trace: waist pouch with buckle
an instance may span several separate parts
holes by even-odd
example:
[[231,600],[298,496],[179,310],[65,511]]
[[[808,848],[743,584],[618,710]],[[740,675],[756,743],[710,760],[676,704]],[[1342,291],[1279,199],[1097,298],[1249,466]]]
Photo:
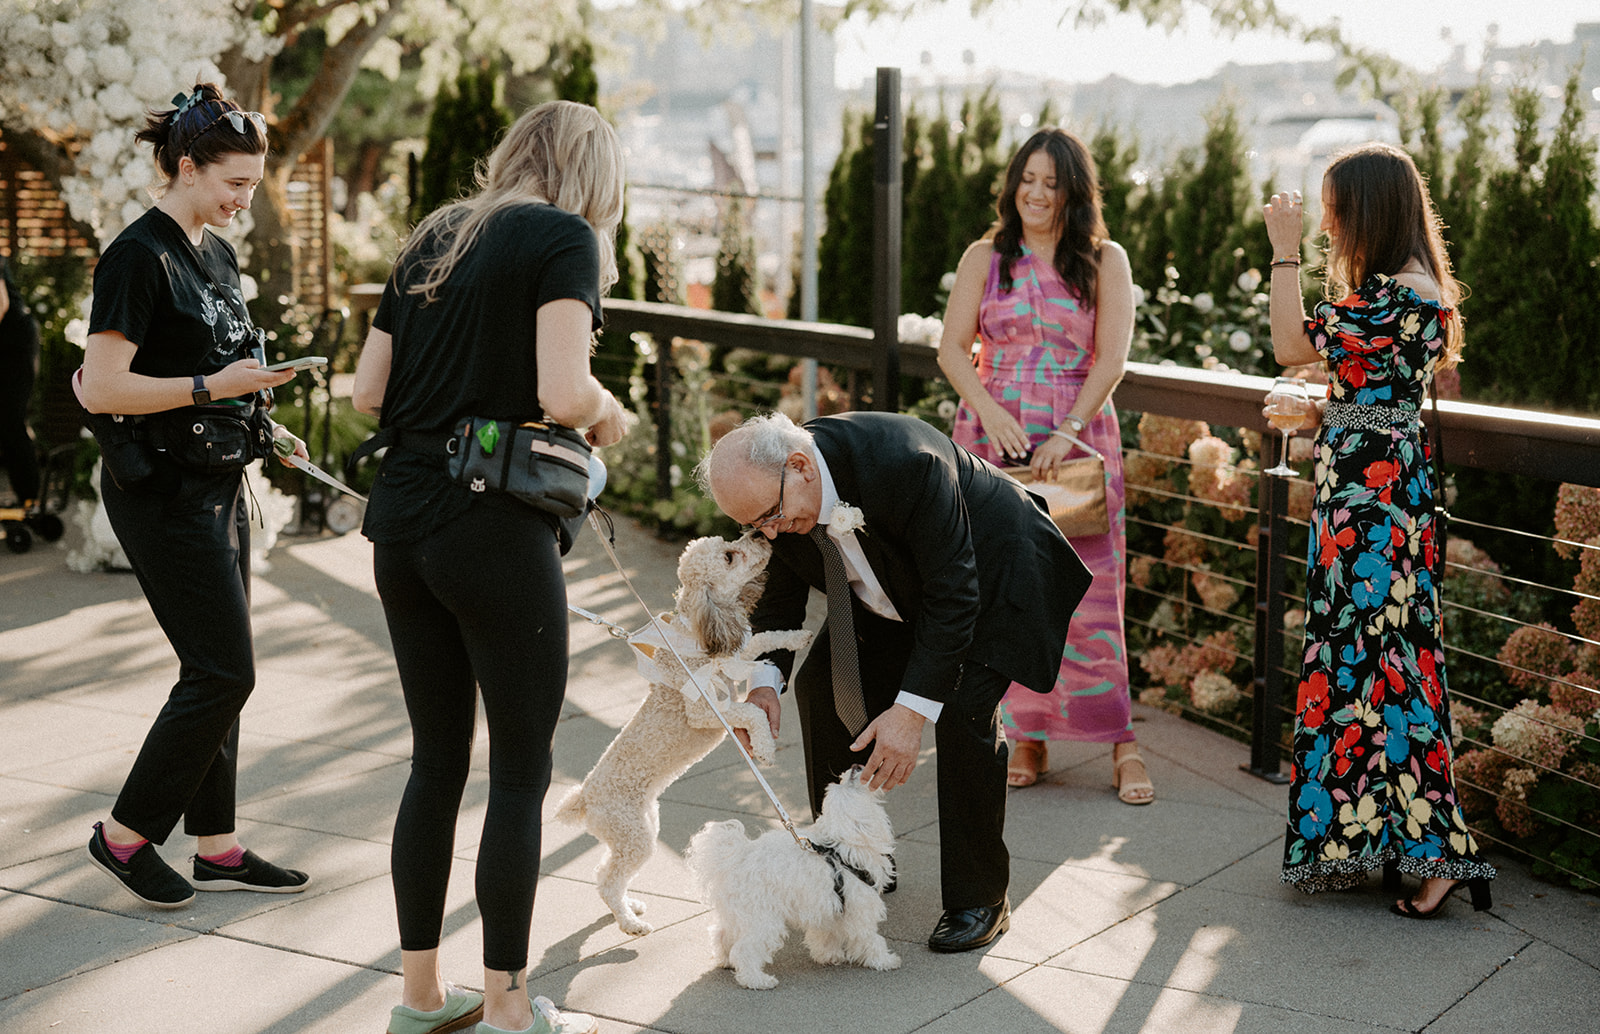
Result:
[[264,408],[252,405],[241,407],[194,407],[152,415],[146,419],[148,437],[153,446],[166,452],[171,459],[185,470],[201,473],[228,473],[240,471],[252,461],[273,455],[271,425]]
[[125,492],[151,491],[169,494],[177,488],[178,474],[171,466],[160,462],[151,446],[143,417],[85,412],[82,416],[83,422],[93,435],[100,451],[102,464],[117,486]]
[[593,449],[580,431],[552,422],[516,423],[479,417],[465,417],[457,425],[446,467],[451,477],[475,492],[499,491],[559,518],[582,517],[588,509],[589,460]]

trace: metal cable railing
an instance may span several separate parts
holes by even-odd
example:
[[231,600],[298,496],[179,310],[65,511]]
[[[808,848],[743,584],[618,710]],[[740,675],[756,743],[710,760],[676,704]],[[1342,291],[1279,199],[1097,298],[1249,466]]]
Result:
[[[1148,485],[1128,477],[1128,642],[1167,643],[1174,652],[1203,650],[1237,682],[1239,669],[1249,669],[1248,728],[1239,711],[1205,711],[1188,700],[1163,701],[1193,719],[1250,741],[1250,771],[1280,780],[1281,757],[1288,747],[1305,633],[1283,621],[1302,605],[1308,522],[1289,513],[1291,491],[1303,508],[1306,488],[1235,466],[1216,473],[1223,478],[1255,478],[1249,498],[1220,500],[1182,489],[1194,467],[1184,456],[1156,455],[1171,481]],[[1564,606],[1600,603],[1584,586],[1546,585],[1523,569],[1504,572],[1479,567],[1453,550],[1443,595],[1450,682],[1461,716],[1473,722],[1457,742],[1459,782],[1475,801],[1472,828],[1480,840],[1525,854],[1559,876],[1579,884],[1595,875],[1582,867],[1551,860],[1564,838],[1586,838],[1590,858],[1600,825],[1600,743],[1592,725],[1571,729],[1572,719],[1549,716],[1551,690],[1579,706],[1600,696],[1587,675],[1600,676],[1600,643],[1567,624],[1555,631],[1566,651],[1595,653],[1595,671],[1540,671],[1541,664],[1502,655],[1508,637],[1542,627]],[[1453,458],[1475,467],[1600,487],[1600,422],[1444,401],[1439,409]],[[648,331],[661,342],[678,336],[798,358],[814,358],[858,376],[873,372],[872,333],[855,328],[765,320],[637,303],[608,305],[610,320],[624,331]],[[1151,413],[1227,429],[1260,426],[1260,400],[1270,383],[1265,378],[1134,364],[1117,390],[1117,404],[1130,413]],[[1589,543],[1495,526],[1452,514],[1452,537],[1464,539],[1477,530],[1515,536],[1542,549],[1597,549]],[[939,376],[933,348],[899,343],[900,373],[920,377]],[[1496,742],[1497,726],[1557,747],[1548,756]],[[754,384],[710,388],[718,403],[748,394]],[[1278,436],[1263,435],[1261,468],[1277,462]],[[1225,607],[1208,604],[1196,590],[1196,577],[1222,598],[1237,594]],[[1151,452],[1131,447],[1124,456],[1149,461]],[[1253,557],[1255,577],[1244,571],[1245,556]],[[670,350],[656,349],[655,362],[671,358]],[[1168,557],[1169,535],[1180,548]]]

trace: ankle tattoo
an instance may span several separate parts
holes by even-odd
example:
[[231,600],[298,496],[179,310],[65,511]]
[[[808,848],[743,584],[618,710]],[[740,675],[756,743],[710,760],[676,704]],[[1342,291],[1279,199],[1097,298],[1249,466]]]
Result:
[[510,979],[506,990],[511,991],[517,990],[520,985],[519,981],[522,974],[518,971],[513,971],[508,974]]

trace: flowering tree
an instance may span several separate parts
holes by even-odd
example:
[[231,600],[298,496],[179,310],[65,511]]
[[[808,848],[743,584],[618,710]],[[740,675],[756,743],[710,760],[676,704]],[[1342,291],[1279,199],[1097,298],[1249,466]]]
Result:
[[[494,56],[514,73],[537,68],[547,60],[552,41],[568,37],[579,23],[579,0],[282,0],[268,5],[239,0],[189,0],[181,5],[155,0],[7,0],[19,12],[0,21],[0,123],[6,142],[58,184],[73,216],[105,243],[144,208],[142,193],[151,180],[150,156],[130,143],[146,109],[164,107],[172,95],[206,78],[221,81],[243,108],[264,110],[271,124],[268,174],[253,208],[257,279],[285,284],[292,257],[282,226],[290,171],[297,159],[323,135],[361,67],[397,78],[402,57],[410,53],[422,68],[418,89],[430,97],[472,56]],[[312,30],[321,32],[327,43],[310,85],[282,110],[276,110],[272,60],[285,44]]]

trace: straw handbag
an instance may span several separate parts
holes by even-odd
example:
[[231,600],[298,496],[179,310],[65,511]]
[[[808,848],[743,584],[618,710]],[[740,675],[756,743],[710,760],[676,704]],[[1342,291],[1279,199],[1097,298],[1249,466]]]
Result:
[[1005,471],[1047,502],[1051,519],[1067,538],[1107,534],[1110,529],[1107,502],[1107,488],[1103,455],[1077,437],[1061,434],[1089,455],[1067,460],[1059,464],[1048,480],[1036,482],[1028,466],[1006,467]]

